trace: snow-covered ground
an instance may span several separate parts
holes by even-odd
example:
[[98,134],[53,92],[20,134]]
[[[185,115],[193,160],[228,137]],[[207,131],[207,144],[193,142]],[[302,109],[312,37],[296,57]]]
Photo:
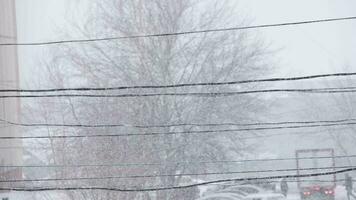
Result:
[[344,186],[337,186],[335,189],[335,196],[336,194],[335,199],[338,200],[347,200],[347,193]]
[[288,200],[300,200],[300,195],[296,193],[291,193],[293,194],[288,194],[287,199]]

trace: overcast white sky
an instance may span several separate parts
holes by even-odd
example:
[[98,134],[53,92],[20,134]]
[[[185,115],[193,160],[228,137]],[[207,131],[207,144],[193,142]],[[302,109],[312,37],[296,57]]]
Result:
[[[293,27],[289,27],[265,29],[261,31],[267,40],[271,40],[275,45],[283,48],[278,55],[281,62],[280,71],[290,74],[320,73],[324,73],[332,71],[342,71],[341,66],[346,65],[354,66],[356,60],[352,58],[356,53],[356,21],[350,22],[342,22],[305,25]],[[294,21],[324,18],[332,18],[356,15],[356,1],[350,0],[300,0],[296,1],[288,0],[274,0],[270,1],[254,0],[245,0],[241,1],[245,6],[250,16],[255,18],[255,23],[271,23],[289,21]]]
[[[257,30],[265,40],[272,43],[274,48],[282,48],[276,55],[278,68],[275,72],[279,75],[296,75],[320,73],[335,72],[343,71],[344,65],[349,65],[349,70],[355,69],[356,59],[352,59],[356,54],[356,20],[352,21],[344,21],[288,27],[282,27],[263,29]],[[356,0],[300,0],[296,1],[288,0],[239,0],[239,9],[250,18],[254,20],[253,24],[275,23],[326,18],[356,16]],[[54,40],[60,38],[58,32],[59,29],[66,26],[66,19],[70,18],[81,11],[75,8],[86,8],[79,6],[79,1],[84,5],[91,0],[80,0],[74,1],[70,0],[17,0],[18,18],[18,31],[19,41],[31,41]],[[38,64],[37,59],[44,55],[40,47],[20,47],[21,68],[26,72]]]

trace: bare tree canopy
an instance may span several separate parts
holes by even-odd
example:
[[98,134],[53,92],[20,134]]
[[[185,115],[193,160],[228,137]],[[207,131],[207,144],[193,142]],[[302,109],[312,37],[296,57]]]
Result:
[[[160,85],[220,81],[242,80],[256,78],[269,72],[271,68],[266,60],[268,54],[266,46],[256,35],[248,31],[208,33],[196,35],[174,36],[151,38],[141,38],[117,41],[109,41],[79,45],[71,44],[54,47],[51,61],[47,63],[47,81],[55,86],[63,86],[83,85],[97,87],[106,87],[116,85]],[[55,177],[123,175],[168,174],[206,172],[216,169],[232,168],[225,165],[187,164],[183,161],[202,160],[215,160],[240,157],[251,151],[250,146],[239,135],[211,133],[203,136],[198,134],[182,135],[160,135],[152,137],[141,136],[122,138],[73,139],[51,140],[50,162],[55,164],[155,162],[163,165],[125,168],[104,168],[56,169]],[[258,115],[264,111],[265,105],[264,100],[254,96],[246,96],[215,98],[170,97],[164,96],[125,99],[103,98],[90,99],[86,98],[64,98],[56,100],[40,100],[37,106],[31,105],[28,112],[38,114],[46,122],[72,122],[80,124],[115,123],[147,125],[160,124],[193,123],[236,123],[256,121]],[[203,29],[233,25],[242,25],[246,23],[237,11],[237,7],[227,1],[163,0],[144,1],[140,0],[105,0],[92,4],[87,22],[83,27],[76,27],[78,32],[86,37],[105,35],[128,35]],[[117,193],[100,191],[72,192],[67,193],[74,199],[195,199],[199,193],[195,188],[175,191],[161,191],[146,193]],[[111,180],[86,180],[79,183],[90,185],[135,187],[146,186],[177,186],[212,177],[202,177],[163,176],[154,178]],[[63,127],[46,129],[48,135],[65,134],[91,135],[116,131],[131,133],[143,133],[144,130],[131,127],[101,128],[88,129]],[[256,88],[253,84],[239,86],[205,86],[189,88],[134,89],[133,93],[152,92],[226,92],[242,89]],[[149,129],[158,132],[202,130],[209,130],[205,127],[181,126],[179,127],[154,127]],[[78,182],[63,181],[63,185],[72,185]],[[110,91],[110,94],[120,94],[126,91]],[[174,165],[163,164],[182,161]],[[98,94],[109,94],[101,90]]]

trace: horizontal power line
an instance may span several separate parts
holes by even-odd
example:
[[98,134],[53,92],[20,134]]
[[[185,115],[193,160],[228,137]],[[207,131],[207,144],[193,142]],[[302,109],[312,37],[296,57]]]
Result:
[[42,191],[57,191],[80,190],[103,190],[107,191],[126,192],[145,192],[154,191],[171,190],[184,189],[201,186],[206,185],[219,183],[234,182],[250,181],[259,180],[269,180],[287,178],[294,178],[313,177],[324,176],[356,171],[355,167],[351,168],[334,171],[328,172],[314,173],[295,175],[282,175],[272,176],[256,177],[238,178],[222,179],[191,184],[187,185],[177,186],[170,186],[143,188],[139,187],[131,188],[104,187],[64,187],[31,187],[33,188],[27,187],[0,187],[0,190],[5,191],[25,191],[29,192]]
[[[157,163],[121,163],[99,164],[83,164],[61,165],[0,165],[0,168],[64,168],[99,167],[123,167],[146,166],[167,166],[181,164],[207,164],[236,163],[257,162],[261,162],[284,161],[296,161],[296,158],[288,157],[290,158],[284,158],[262,159],[254,159],[232,160],[201,160],[173,162]],[[337,159],[346,158],[356,158],[356,155],[341,155],[337,156],[320,156],[306,157],[298,158],[298,160],[323,159],[328,159],[333,158]]]
[[169,33],[142,34],[142,35],[121,36],[111,37],[98,38],[84,39],[60,40],[56,41],[36,42],[11,43],[0,43],[0,46],[39,46],[59,44],[72,43],[85,43],[92,42],[107,41],[127,39],[149,38],[156,37],[162,37],[175,36],[193,34],[216,32],[232,31],[252,29],[272,27],[291,26],[306,24],[318,23],[322,23],[335,21],[354,20],[356,19],[356,16],[352,16],[350,17],[334,18],[330,18],[313,20],[301,21],[281,23],[269,24],[265,24],[249,26],[233,27],[228,28],[210,29],[190,31],[175,32]]
[[[298,180],[300,181],[293,179],[288,179],[290,180],[285,180],[289,183],[296,183],[300,182],[311,183],[330,183],[339,182],[343,182],[346,180],[344,179],[336,179],[335,181],[333,180]],[[279,183],[282,181],[278,180],[268,180],[266,181],[257,181],[251,182],[251,184],[255,184],[272,183]],[[250,182],[245,182],[247,183],[236,184],[232,183],[226,184],[215,184],[215,185],[232,186],[237,186],[248,184],[250,184]],[[356,181],[352,181],[355,182],[356,182]]]
[[[299,132],[281,133],[272,133],[260,135],[249,136],[239,137],[239,139],[244,140],[256,139],[267,138],[278,136],[282,136],[287,134],[288,135],[305,134],[311,134],[311,133],[316,134],[324,134],[327,132],[323,131],[325,132],[317,131],[319,132],[312,131],[314,132],[309,133],[303,132]],[[306,128],[310,128],[317,127],[319,126],[314,126],[310,127],[304,127]],[[354,125],[352,124],[339,124],[342,125]],[[334,124],[332,124],[328,126],[337,126]],[[260,131],[268,128],[264,128],[257,131]],[[294,128],[292,127],[285,127],[288,128]],[[274,129],[274,127],[271,127],[271,129]],[[46,148],[41,148],[44,149]],[[343,129],[345,129],[344,127]],[[1,140],[1,136],[0,138]],[[48,150],[48,147],[47,148]]]
[[163,174],[143,175],[139,175],[117,176],[111,176],[89,177],[81,177],[59,178],[52,178],[30,179],[18,179],[0,180],[0,183],[4,183],[25,182],[40,182],[63,181],[69,181],[92,180],[99,180],[122,179],[130,179],[149,178],[172,177],[182,177],[201,176],[222,175],[243,174],[256,173],[260,173],[283,172],[300,171],[323,170],[330,170],[350,168],[356,167],[356,166],[339,166],[337,167],[324,167],[308,168],[304,168],[296,169],[298,168],[278,169],[257,170],[241,171],[218,172],[193,173],[171,174]]
[[[198,134],[221,133],[238,132],[253,131],[271,130],[294,129],[305,128],[324,127],[341,126],[356,125],[356,122],[350,122],[348,123],[321,124],[304,125],[296,126],[298,125],[291,126],[287,126],[265,127],[248,128],[232,129],[209,130],[184,131],[161,132],[132,133],[120,134],[103,134],[81,135],[64,135],[42,136],[4,136],[0,137],[0,140],[17,139],[54,139],[77,138],[89,138],[112,137],[118,137],[141,136],[149,136],[168,135],[191,134]],[[239,138],[244,140],[244,137]],[[255,136],[258,137],[260,136]]]
[[244,123],[233,123],[229,122],[225,123],[187,123],[165,124],[145,125],[123,124],[71,124],[49,123],[21,123],[5,120],[0,118],[0,122],[3,122],[10,125],[28,127],[76,127],[91,128],[114,127],[121,127],[144,128],[163,128],[172,127],[187,126],[191,126],[202,127],[207,126],[211,127],[216,126],[254,126],[273,125],[277,125],[300,124],[305,124],[326,123],[332,123],[349,122],[356,121],[356,118],[341,119],[333,120],[325,120],[303,121],[293,121],[271,122],[266,122]]
[[74,91],[107,91],[116,90],[139,89],[149,89],[172,88],[186,87],[201,86],[215,86],[230,85],[234,85],[250,83],[272,82],[287,81],[293,81],[304,80],[324,78],[331,77],[338,77],[355,76],[356,72],[346,73],[348,72],[339,73],[319,74],[306,76],[286,77],[267,78],[263,79],[255,79],[235,81],[221,82],[213,82],[191,83],[174,84],[164,85],[144,85],[128,86],[106,87],[88,87],[66,88],[61,88],[39,89],[0,89],[0,93],[9,92],[27,92],[32,93],[51,92]]
[[49,98],[72,97],[78,97],[101,98],[123,98],[142,97],[146,97],[169,96],[181,96],[204,97],[226,97],[230,96],[250,94],[265,93],[278,93],[282,92],[287,93],[314,93],[321,94],[344,93],[355,93],[356,89],[347,89],[350,88],[355,88],[353,87],[344,87],[338,89],[340,90],[335,89],[323,88],[301,89],[273,89],[255,90],[251,90],[232,92],[208,92],[210,93],[204,92],[192,92],[184,93],[186,92],[178,93],[145,93],[141,94],[137,93],[119,94],[53,94],[31,95],[0,95],[0,99],[13,98]]

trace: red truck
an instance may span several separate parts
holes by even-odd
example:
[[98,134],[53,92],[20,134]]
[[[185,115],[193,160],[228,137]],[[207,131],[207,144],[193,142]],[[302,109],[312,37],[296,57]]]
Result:
[[[296,161],[297,175],[303,174],[322,173],[322,172],[335,171],[335,162],[334,149],[328,148],[323,149],[304,149],[296,151]],[[329,200],[334,200],[335,198],[336,175],[334,174],[332,175],[321,176],[303,177],[298,177],[297,180],[298,187],[300,194],[302,200],[322,199]]]

